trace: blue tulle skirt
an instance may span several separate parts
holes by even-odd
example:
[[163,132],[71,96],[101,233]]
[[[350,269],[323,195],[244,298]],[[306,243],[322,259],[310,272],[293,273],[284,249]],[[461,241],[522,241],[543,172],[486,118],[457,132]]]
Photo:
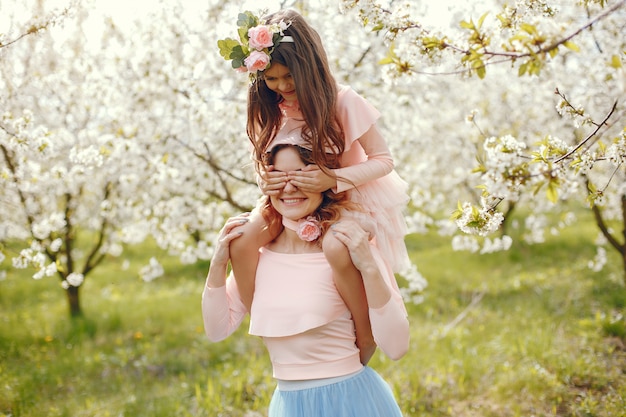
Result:
[[306,389],[292,390],[281,390],[277,388],[274,393],[270,404],[268,417],[403,417],[400,409],[389,386],[378,373],[366,366],[362,371],[351,377],[342,381]]

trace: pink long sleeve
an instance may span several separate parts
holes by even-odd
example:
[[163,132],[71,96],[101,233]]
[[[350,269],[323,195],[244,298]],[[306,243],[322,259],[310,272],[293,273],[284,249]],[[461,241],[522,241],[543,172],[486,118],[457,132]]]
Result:
[[[385,140],[374,123],[359,139],[357,143],[352,143],[352,151],[348,150],[342,159],[343,168],[333,170],[338,177],[336,192],[341,192],[384,176],[390,173],[394,168],[394,162]],[[359,159],[365,159],[361,162],[349,159],[355,159],[354,155]]]
[[408,350],[409,346],[409,324],[402,301],[397,299],[393,293],[391,298],[387,304],[381,308],[375,309],[370,309],[370,320],[374,339],[379,348],[392,360],[397,360],[404,356]]
[[205,332],[209,340],[216,342],[226,339],[230,335],[239,327],[247,311],[240,298],[234,278],[231,273],[226,282],[226,285],[216,288],[210,288],[205,285],[202,297],[202,310]]
[[394,163],[386,142],[376,125],[381,113],[365,99],[348,86],[340,86],[337,104],[337,115],[344,131],[345,141],[345,149],[342,155],[341,168],[334,171],[339,176],[335,192],[341,192],[366,183],[389,174],[394,169]]
[[409,348],[410,331],[407,311],[395,277],[389,266],[383,259],[380,253],[376,247],[372,245],[372,253],[380,270],[381,276],[390,291],[390,297],[386,304],[378,308],[370,308],[369,313],[372,331],[375,341],[379,348],[392,360],[397,360],[406,354]]

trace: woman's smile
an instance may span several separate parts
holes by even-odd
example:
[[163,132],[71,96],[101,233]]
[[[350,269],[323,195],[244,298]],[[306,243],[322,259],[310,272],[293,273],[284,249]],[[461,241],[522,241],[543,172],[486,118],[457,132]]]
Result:
[[306,200],[305,198],[290,198],[288,199],[281,199],[282,202],[286,205],[296,205]]

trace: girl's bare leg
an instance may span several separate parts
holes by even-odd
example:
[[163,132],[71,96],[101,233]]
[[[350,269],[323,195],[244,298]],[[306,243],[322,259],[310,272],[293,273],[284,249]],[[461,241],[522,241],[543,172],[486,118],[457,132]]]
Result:
[[241,236],[231,242],[230,247],[231,265],[241,298],[248,311],[250,310],[253,298],[256,273],[259,257],[259,249],[263,246],[272,241],[278,234],[280,230],[270,231],[263,217],[257,212],[253,211],[249,217],[249,221],[245,224],[239,227],[238,230],[244,232]]
[[353,264],[346,246],[333,236],[332,233],[326,233],[323,239],[322,245],[324,253],[333,271],[333,278],[339,293],[343,299],[351,313],[355,325],[356,339],[356,344],[360,351],[360,358],[363,365],[367,364],[377,348],[373,337],[369,315],[369,310],[362,278],[360,273]]

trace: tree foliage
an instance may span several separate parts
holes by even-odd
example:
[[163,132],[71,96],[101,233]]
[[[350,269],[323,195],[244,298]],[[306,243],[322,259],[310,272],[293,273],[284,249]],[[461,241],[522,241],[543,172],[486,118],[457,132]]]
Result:
[[[544,229],[551,224],[541,218],[545,213],[561,212],[565,223],[573,223],[573,214],[567,211],[567,201],[585,201],[595,214],[601,235],[598,257],[589,264],[598,269],[606,260],[603,246],[607,241],[626,260],[624,237],[626,213],[624,182],[624,165],[626,134],[624,99],[626,95],[625,1],[582,1],[576,2],[518,1],[513,4],[496,1],[475,3],[454,26],[445,29],[429,27],[429,22],[419,20],[421,6],[403,2],[357,1],[344,0],[344,7],[355,11],[364,26],[384,34],[389,47],[387,55],[380,63],[386,65],[391,81],[418,85],[423,81],[422,74],[458,74],[471,88],[461,90],[469,94],[464,109],[473,103],[483,107],[468,115],[468,121],[474,125],[482,143],[475,149],[478,161],[473,171],[480,180],[480,202],[461,203],[453,216],[462,231],[479,236],[488,236],[498,229],[505,216],[496,209],[506,202],[505,212],[522,204],[530,214],[526,218],[531,240],[540,241]],[[477,240],[459,238],[456,242],[478,251]],[[485,85],[479,87],[470,81],[474,75]],[[504,102],[513,109],[498,109]],[[621,230],[617,234],[611,226],[617,224]]]
[[[216,40],[236,34],[236,20],[244,2],[208,1],[201,10],[172,0],[137,14],[131,23],[120,22],[120,16],[105,16],[89,4],[73,3],[67,8],[46,11],[43,2],[14,0],[15,9],[1,20],[0,69],[0,262],[17,268],[34,267],[34,278],[56,276],[67,291],[71,314],[80,314],[78,292],[86,277],[107,258],[123,256],[125,247],[151,239],[186,264],[211,257],[212,241],[225,216],[252,209],[259,194],[250,160],[245,129],[247,80],[220,58]],[[503,233],[501,221],[531,243],[541,242],[545,233],[576,222],[568,201],[586,201],[595,213],[602,236],[598,258],[589,262],[596,269],[603,263],[602,245],[607,243],[624,254],[624,238],[614,233],[614,224],[624,228],[624,126],[626,1],[596,2],[517,1],[513,6],[498,2],[452,2],[445,16],[453,25],[438,24],[428,9],[434,2],[343,1],[341,13],[331,0],[282,3],[299,9],[322,35],[338,81],[352,86],[382,111],[381,126],[395,159],[398,172],[408,181],[412,199],[407,218],[412,233],[435,229],[451,238],[454,248],[486,252],[509,248],[512,239]],[[142,271],[142,279],[152,280],[163,272],[156,256]],[[422,291],[424,282],[417,272],[409,280],[408,290]],[[505,223],[512,211],[529,213],[521,223]],[[546,220],[555,212],[561,214],[558,226]],[[431,16],[422,22],[414,16]]]

